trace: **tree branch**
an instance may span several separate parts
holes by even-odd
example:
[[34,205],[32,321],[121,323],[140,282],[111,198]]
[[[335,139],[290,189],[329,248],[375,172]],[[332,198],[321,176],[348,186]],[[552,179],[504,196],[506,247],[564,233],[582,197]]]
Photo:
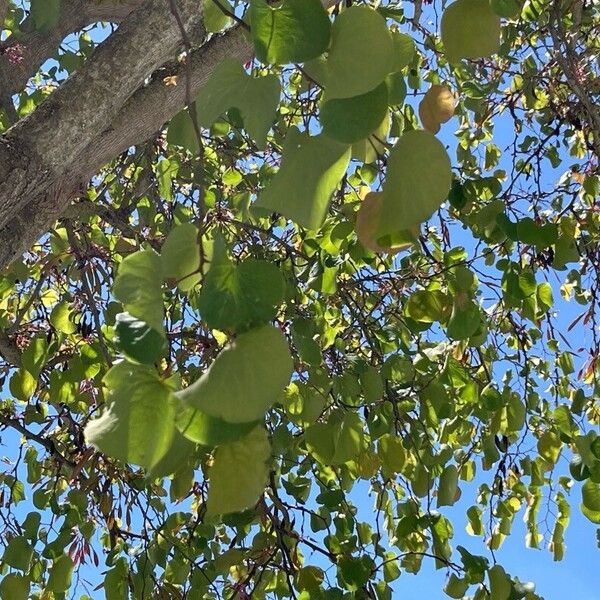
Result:
[[[47,190],[57,183],[58,188],[54,195],[61,192],[63,179],[87,144],[108,127],[121,107],[149,75],[172,57],[181,44],[179,27],[164,0],[148,0],[129,16],[117,31],[98,47],[83,69],[71,77],[30,115],[9,129],[0,140],[0,226],[6,224],[12,214],[30,200],[33,195]],[[179,13],[186,30],[195,32],[195,37],[203,37],[202,12],[198,7],[197,0],[180,0]]]

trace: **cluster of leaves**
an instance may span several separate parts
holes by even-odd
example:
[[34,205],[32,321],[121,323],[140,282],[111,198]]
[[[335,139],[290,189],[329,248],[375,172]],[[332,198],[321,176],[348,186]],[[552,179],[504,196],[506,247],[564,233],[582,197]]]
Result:
[[[437,31],[437,3],[412,20],[400,2],[357,2],[327,10],[319,0],[284,0],[279,5],[203,0],[206,29],[215,37],[241,27],[252,40],[256,57],[249,66],[229,58],[219,63],[196,98],[147,144],[132,149],[98,173],[81,198],[44,238],[0,278],[0,344],[15,343],[20,363],[3,365],[4,397],[0,418],[15,457],[0,477],[4,508],[1,599],[64,598],[75,588],[87,599],[102,588],[107,599],[292,597],[301,599],[390,598],[401,572],[418,573],[427,557],[448,574],[445,592],[451,599],[536,600],[535,587],[510,575],[493,558],[523,512],[529,547],[546,546],[560,561],[573,500],[591,523],[600,524],[600,466],[597,319],[600,219],[594,206],[600,187],[593,142],[599,134],[579,116],[573,89],[548,54],[553,33],[578,24],[581,46],[593,52],[600,14],[588,3],[555,5],[545,0],[456,0],[444,7]],[[74,47],[63,49],[18,98],[19,117],[33,110],[65,76],[83,65],[97,43],[84,31]],[[60,1],[30,5],[39,33],[51,31],[60,19]],[[485,555],[450,546],[456,526],[464,526]],[[4,25],[17,36],[27,8],[12,6]],[[465,506],[465,523],[451,523],[443,507]],[[582,309],[575,319],[565,320],[569,299]],[[86,563],[102,574],[87,585]],[[356,498],[368,488],[373,511]],[[575,331],[588,346],[568,338]]]

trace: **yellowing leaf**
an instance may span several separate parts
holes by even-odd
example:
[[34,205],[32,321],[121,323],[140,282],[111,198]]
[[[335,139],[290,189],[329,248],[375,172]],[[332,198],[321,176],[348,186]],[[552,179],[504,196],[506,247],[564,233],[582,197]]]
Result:
[[451,91],[447,86],[439,85],[432,85],[419,104],[419,115],[424,128],[434,134],[438,132],[441,124],[445,123],[453,116],[455,108],[455,101],[454,96]]
[[312,137],[307,134],[301,133],[293,126],[287,136],[283,152],[283,162],[277,174],[264,191],[260,194],[255,206],[272,210],[308,229],[319,229],[326,215],[331,196],[345,173],[351,157],[350,147],[322,135]]
[[[380,221],[380,216],[383,200],[383,194],[380,192],[371,192],[365,197],[357,214],[355,229],[358,239],[365,248],[377,253],[385,253],[394,254],[406,248],[415,243],[418,232],[418,228],[411,231],[400,231],[381,240],[376,240],[377,232]],[[384,242],[389,242],[390,245],[384,245]]]
[[235,442],[218,447],[214,455],[214,460],[209,472],[210,483],[207,504],[207,515],[225,514],[242,511],[253,506],[264,489],[268,476],[268,470],[266,462],[270,456],[271,450],[267,434],[263,427],[257,427],[245,437]]
[[441,23],[441,36],[445,51],[449,62],[456,62],[464,58],[472,59],[486,57],[499,52],[501,25],[500,18],[493,11],[488,0],[457,0],[444,10]]
[[447,197],[451,182],[451,167],[449,158],[443,145],[430,133],[419,130],[406,132],[399,140],[388,158],[387,174],[383,190],[382,204],[377,235],[378,242],[385,235],[413,228],[429,218]]
[[184,390],[176,394],[184,403],[209,415],[233,423],[242,423],[255,421],[262,418],[265,412],[283,393],[284,388],[289,382],[293,368],[293,362],[285,336],[275,327],[268,325],[247,332],[238,336],[235,341],[223,350],[204,374],[194,383]]

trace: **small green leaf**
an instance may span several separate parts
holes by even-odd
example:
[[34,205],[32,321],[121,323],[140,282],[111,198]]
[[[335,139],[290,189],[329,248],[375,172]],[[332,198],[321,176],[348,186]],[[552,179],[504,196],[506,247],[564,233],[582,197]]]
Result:
[[56,330],[66,334],[73,334],[77,329],[76,325],[70,318],[71,312],[69,304],[66,302],[61,302],[55,306],[50,316],[50,321],[52,325]]
[[322,135],[312,137],[301,133],[293,126],[289,131],[284,145],[282,165],[274,178],[264,191],[260,194],[255,206],[278,212],[287,218],[308,229],[319,229],[326,215],[331,196],[345,173],[351,157],[350,147]]
[[450,465],[445,468],[440,477],[437,498],[437,506],[453,506],[457,499],[458,481],[458,468],[454,465]]
[[214,460],[209,472],[210,483],[207,504],[207,515],[225,514],[242,511],[251,507],[257,501],[267,482],[268,470],[266,463],[270,456],[271,450],[266,431],[260,426],[252,430],[248,435],[236,442],[219,446],[214,455]]
[[71,584],[72,573],[74,566],[73,562],[68,554],[64,554],[54,560],[51,567],[46,589],[56,594],[61,594],[67,591]]
[[367,137],[377,129],[388,112],[388,87],[383,83],[372,90],[362,95],[349,98],[325,100],[320,113],[320,118],[324,134],[338,141],[351,144],[359,141]]
[[233,59],[226,59],[218,64],[213,73],[196,98],[196,107],[199,124],[204,127],[209,127],[222,115],[229,109],[234,108],[238,109],[244,122],[244,126],[259,148],[264,148],[266,144],[267,133],[275,118],[276,109],[279,101],[281,89],[278,77],[271,75],[256,78],[249,75],[245,72],[241,64]]
[[445,51],[449,62],[456,62],[464,58],[472,59],[486,57],[499,52],[501,26],[500,19],[492,10],[488,0],[457,0],[444,10],[441,23],[441,36]]
[[272,7],[263,0],[252,0],[249,13],[252,36],[257,58],[264,63],[277,65],[289,63],[301,63],[316,58],[327,50],[331,35],[331,23],[327,13],[320,0],[284,0],[278,7]]
[[501,565],[495,565],[488,570],[488,575],[490,583],[490,600],[508,600],[511,595],[512,589],[511,581]]
[[220,0],[216,3],[215,0],[203,0],[203,8],[204,28],[210,33],[217,33],[221,31],[231,24],[232,18],[225,13],[221,6],[232,13],[235,11],[229,0]]
[[242,423],[251,422],[263,418],[266,410],[282,396],[284,387],[289,383],[293,368],[293,362],[285,336],[275,327],[268,325],[241,334],[219,354],[207,371],[194,383],[184,390],[176,394],[184,403],[209,415],[233,423]]
[[11,573],[4,576],[0,584],[0,598],[3,600],[29,600],[30,581],[27,577]]
[[86,439],[101,451],[114,458],[133,463],[149,469],[156,465],[169,449],[175,431],[174,424],[175,410],[171,395],[171,388],[164,382],[160,380],[153,368],[122,361],[111,368],[105,376],[103,381],[108,389],[107,395],[108,407],[102,416],[89,422],[85,429]]
[[28,571],[30,562],[33,554],[33,548],[27,540],[25,536],[16,536],[9,541],[2,558],[2,562],[7,565],[25,572]]
[[595,512],[600,512],[600,484],[596,483],[589,479],[584,482],[582,489],[582,501],[584,506],[589,510]]
[[550,431],[545,431],[539,439],[537,446],[540,456],[552,464],[555,464],[558,459],[562,445],[560,438],[557,435]]
[[405,312],[408,316],[416,321],[429,323],[438,322],[445,322],[449,317],[451,313],[451,301],[449,297],[440,290],[422,290],[414,293],[410,296],[405,306]]
[[364,440],[363,423],[359,416],[353,412],[349,412],[344,415],[338,412],[331,415],[327,423],[316,423],[305,430],[305,440],[310,451],[325,465],[340,465],[354,459],[360,452],[363,447]]

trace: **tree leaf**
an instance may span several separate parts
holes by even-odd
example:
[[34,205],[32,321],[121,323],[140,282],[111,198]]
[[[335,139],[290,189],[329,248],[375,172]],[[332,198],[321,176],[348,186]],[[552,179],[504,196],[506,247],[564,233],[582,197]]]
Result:
[[453,506],[457,499],[458,483],[458,468],[453,464],[446,467],[440,476],[437,497],[437,506]]
[[488,0],[456,0],[444,10],[441,22],[441,36],[447,58],[451,62],[457,62],[463,58],[473,59],[486,57],[499,52],[501,27],[500,18],[492,10]]
[[387,174],[383,190],[383,196],[378,235],[379,238],[397,231],[410,229],[428,219],[447,197],[451,182],[451,167],[449,158],[442,144],[431,133],[417,130],[408,132],[401,137],[390,154],[388,161]]
[[203,0],[203,10],[204,26],[207,32],[214,33],[218,33],[224,29],[232,23],[232,18],[223,11],[219,5],[232,12],[233,13],[234,9],[229,0],[219,0],[218,3],[213,0]]
[[405,312],[408,316],[416,321],[428,323],[439,322],[444,322],[449,318],[451,311],[451,303],[450,299],[446,294],[439,290],[419,290],[412,294],[407,301],[405,305]]
[[116,299],[122,302],[126,311],[133,316],[145,322],[156,331],[163,335],[164,329],[163,323],[164,313],[162,290],[162,282],[163,278],[162,265],[159,255],[150,250],[142,250],[131,255],[124,259],[119,267],[112,291]]
[[312,136],[301,133],[293,126],[288,133],[283,152],[283,163],[275,177],[261,194],[255,206],[278,212],[287,218],[308,229],[319,229],[326,215],[331,196],[345,173],[349,163],[351,154],[349,146],[330,139],[324,135]]
[[324,134],[338,141],[351,144],[367,137],[379,127],[388,111],[388,89],[385,83],[381,84],[365,94],[349,98],[325,99],[320,114],[320,119]]
[[120,313],[116,315],[115,334],[115,343],[128,359],[144,364],[154,364],[164,352],[166,348],[166,341],[164,336],[149,326],[145,322],[134,317],[128,313]]
[[243,330],[255,325],[265,324],[274,318],[283,299],[284,281],[280,271],[275,265],[266,261],[248,259],[235,266],[226,256],[215,256],[207,275],[198,300],[198,307],[203,318],[211,328],[222,330]]
[[331,22],[320,0],[284,0],[278,7],[271,7],[263,0],[252,0],[249,12],[252,36],[257,58],[264,63],[277,65],[289,63],[301,63],[316,58],[327,50],[331,35]]
[[231,423],[224,420],[207,414],[190,406],[185,406],[177,413],[176,425],[180,432],[188,439],[208,447],[212,447],[237,441],[255,427],[258,421],[252,421],[245,423]]
[[[216,68],[196,98],[196,107],[199,125],[207,128],[229,109],[234,108],[238,109],[244,122],[244,126],[259,148],[264,148],[266,144],[267,133],[274,120],[281,90],[279,80],[274,74],[256,78],[249,75],[245,72],[241,64],[233,59],[224,59]],[[191,118],[188,123],[191,127]]]
[[455,108],[455,98],[448,86],[433,84],[426,93],[419,105],[419,115],[424,128],[434,134],[438,132],[441,124],[445,123],[453,117]]
[[327,69],[328,75],[325,87],[328,99],[349,98],[365,94],[381,84],[388,73],[394,71],[398,60],[395,51],[394,42],[384,18],[374,10],[366,6],[355,5],[338,15],[332,27],[332,40],[327,61]]
[[262,418],[269,407],[278,400],[289,381],[293,370],[293,362],[285,336],[275,327],[268,325],[241,334],[221,352],[206,372],[195,383],[175,395],[184,403],[214,417],[233,423],[243,423],[255,421]]
[[101,451],[112,457],[150,469],[163,457],[170,447],[175,430],[174,425],[175,410],[171,395],[171,388],[159,378],[153,368],[122,361],[111,368],[105,376],[103,381],[108,389],[107,395],[108,407],[102,416],[89,422],[85,429],[86,439]]
[[[163,275],[166,280],[172,279],[177,281],[177,285],[181,291],[186,292],[193,288],[201,279],[200,266],[201,259],[198,228],[190,223],[184,223],[173,228],[170,232],[161,249],[161,256],[163,268]],[[203,241],[203,250],[207,244]],[[206,261],[206,251],[203,257]]]
[[27,577],[11,573],[4,576],[0,584],[0,598],[3,600],[29,600],[30,581]]
[[53,561],[50,571],[46,589],[56,594],[60,594],[65,592],[70,588],[72,575],[74,566],[73,562],[68,554],[63,554]]
[[488,570],[488,575],[490,583],[490,600],[508,600],[511,595],[512,589],[512,584],[510,579],[504,570],[502,566],[497,564],[492,567]]
[[207,504],[207,515],[225,514],[241,511],[251,507],[258,499],[267,482],[268,470],[266,463],[270,456],[271,449],[266,432],[263,427],[259,426],[254,429],[246,436],[238,441],[218,447],[214,455],[214,460],[209,472],[210,483]]
[[9,541],[5,549],[2,559],[3,563],[24,572],[28,571],[30,562],[33,555],[33,548],[27,540],[25,536],[16,536]]

